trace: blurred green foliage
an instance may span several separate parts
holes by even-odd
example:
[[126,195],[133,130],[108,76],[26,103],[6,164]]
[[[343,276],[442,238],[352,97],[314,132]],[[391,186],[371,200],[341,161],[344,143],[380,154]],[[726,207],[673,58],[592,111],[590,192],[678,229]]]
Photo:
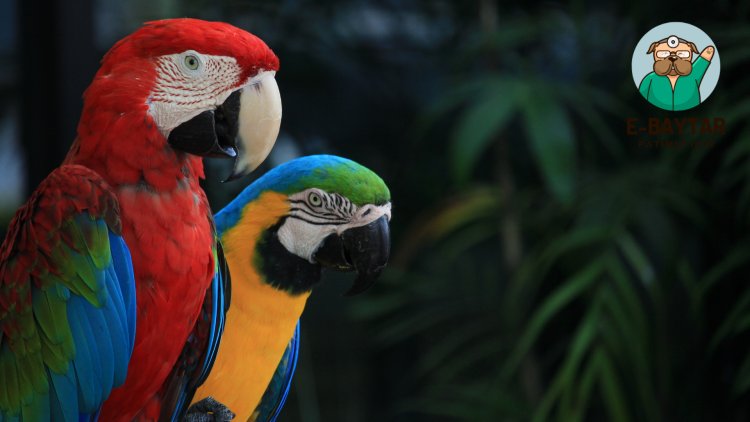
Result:
[[[388,418],[402,420],[535,421],[609,420],[614,421],[738,421],[750,419],[750,293],[747,282],[750,267],[748,141],[748,81],[732,78],[748,66],[750,31],[742,18],[732,25],[702,19],[695,21],[715,39],[722,58],[722,80],[715,94],[691,116],[726,118],[729,132],[712,147],[643,150],[625,131],[625,118],[673,117],[644,105],[634,88],[628,67],[633,45],[650,26],[592,9],[570,14],[560,7],[509,18],[489,0],[481,2],[474,41],[455,53],[464,65],[456,71],[456,82],[427,110],[423,142],[448,144],[448,171],[454,186],[411,221],[411,227],[396,245],[397,259],[386,284],[352,311],[378,328],[373,343],[386,350],[409,352],[404,380],[410,387],[400,389]],[[492,13],[489,24],[482,13]]]

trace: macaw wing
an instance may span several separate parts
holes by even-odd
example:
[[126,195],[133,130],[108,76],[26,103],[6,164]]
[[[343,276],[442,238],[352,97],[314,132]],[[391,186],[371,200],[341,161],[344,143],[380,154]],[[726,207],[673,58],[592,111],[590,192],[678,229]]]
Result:
[[26,204],[16,213],[0,250],[0,421],[74,421],[95,419],[101,405],[112,389],[124,382],[135,336],[135,286],[130,252],[120,234],[121,226],[117,199],[105,181],[92,170],[76,165],[63,165],[45,179]]
[[229,308],[231,296],[231,281],[228,266],[220,243],[217,239],[216,245],[215,260],[217,267],[214,278],[206,293],[203,306],[197,322],[186,343],[172,371],[163,386],[160,394],[162,402],[161,415],[160,420],[182,421],[198,388],[205,382],[216,358],[222,333],[224,329],[226,312]]
[[255,422],[274,422],[279,415],[284,405],[291,388],[292,378],[295,371],[299,353],[300,333],[299,321],[298,322],[294,334],[261,400],[253,414]]

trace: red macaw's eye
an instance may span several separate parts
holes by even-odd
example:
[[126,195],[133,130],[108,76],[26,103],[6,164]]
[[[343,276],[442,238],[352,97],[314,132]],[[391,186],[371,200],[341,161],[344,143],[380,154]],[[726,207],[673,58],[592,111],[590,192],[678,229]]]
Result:
[[185,66],[190,70],[196,70],[199,68],[200,64],[200,60],[194,55],[186,55],[184,59]]

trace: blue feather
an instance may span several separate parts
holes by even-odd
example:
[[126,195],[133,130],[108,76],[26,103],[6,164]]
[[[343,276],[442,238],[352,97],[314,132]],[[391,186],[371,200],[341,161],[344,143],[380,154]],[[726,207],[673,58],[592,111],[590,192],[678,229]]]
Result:
[[[292,381],[293,376],[296,370],[297,361],[298,361],[300,337],[300,324],[298,320],[295,330],[295,333],[293,337],[286,353],[287,354],[291,353],[291,356],[283,356],[288,359],[287,363],[288,367],[285,375],[284,390],[283,394],[269,422],[274,422],[279,415],[283,407],[291,389]],[[286,359],[282,359],[283,362]]]
[[52,420],[69,421],[73,421],[77,419],[79,412],[77,386],[78,382],[72,364],[70,364],[68,370],[65,374],[59,374],[53,373],[47,370],[48,375],[52,382],[50,390],[51,400],[51,405],[50,409]]
[[113,364],[112,381],[113,385],[118,385],[124,382],[127,372],[127,368],[132,349],[129,343],[129,330],[126,312],[121,293],[117,287],[117,281],[114,270],[110,268],[107,275],[107,286],[113,297],[112,301],[115,308],[113,312],[106,312],[104,315],[107,322],[108,330],[112,333],[110,339],[112,343],[113,357]]
[[[109,231],[109,241],[112,260],[105,269],[95,271],[96,284],[101,290],[101,307],[96,307],[81,296],[71,295],[64,287],[56,292],[62,297],[68,297],[67,313],[76,351],[65,375],[47,371],[51,384],[49,403],[49,416],[56,421],[93,421],[97,419],[100,407],[113,388],[124,382],[130,357],[134,346],[136,316],[134,275],[129,251],[123,239]],[[94,264],[88,259],[89,264]]]
[[300,334],[300,325],[298,321],[294,334],[288,345],[270,382],[268,387],[256,409],[258,416],[257,420],[272,422],[278,417],[283,407],[291,389],[292,380],[296,367],[299,354]]
[[78,391],[79,411],[86,412],[98,408],[102,401],[100,396],[102,387],[100,379],[102,370],[98,354],[91,342],[96,341],[89,326],[86,308],[92,306],[83,297],[73,296],[68,303],[68,317],[76,348],[76,352],[72,364],[78,380]]
[[211,326],[207,358],[203,363],[203,367],[200,378],[203,382],[207,377],[212,364],[215,360],[218,351],[221,335],[223,331],[225,323],[225,297],[223,283],[223,275],[220,270],[216,275],[212,284],[212,289],[214,300],[212,312],[212,321],[215,321]]
[[136,320],[136,295],[132,262],[131,255],[127,246],[123,238],[115,234],[110,231],[109,235],[112,258],[112,263],[110,268],[114,269],[119,286],[118,291],[120,291],[125,310],[122,320],[127,322],[128,330],[128,343],[130,346],[128,350],[129,355],[134,347]]

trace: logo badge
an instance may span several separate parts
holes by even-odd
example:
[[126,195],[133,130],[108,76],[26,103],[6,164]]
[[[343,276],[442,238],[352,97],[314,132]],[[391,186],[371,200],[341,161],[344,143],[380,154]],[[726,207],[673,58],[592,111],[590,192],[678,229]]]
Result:
[[681,22],[669,22],[655,27],[645,34],[636,46],[632,59],[632,73],[635,84],[642,96],[653,105],[662,109],[672,111],[680,111],[692,109],[707,99],[714,89],[719,79],[720,67],[719,53],[714,43],[707,34],[695,26]]

